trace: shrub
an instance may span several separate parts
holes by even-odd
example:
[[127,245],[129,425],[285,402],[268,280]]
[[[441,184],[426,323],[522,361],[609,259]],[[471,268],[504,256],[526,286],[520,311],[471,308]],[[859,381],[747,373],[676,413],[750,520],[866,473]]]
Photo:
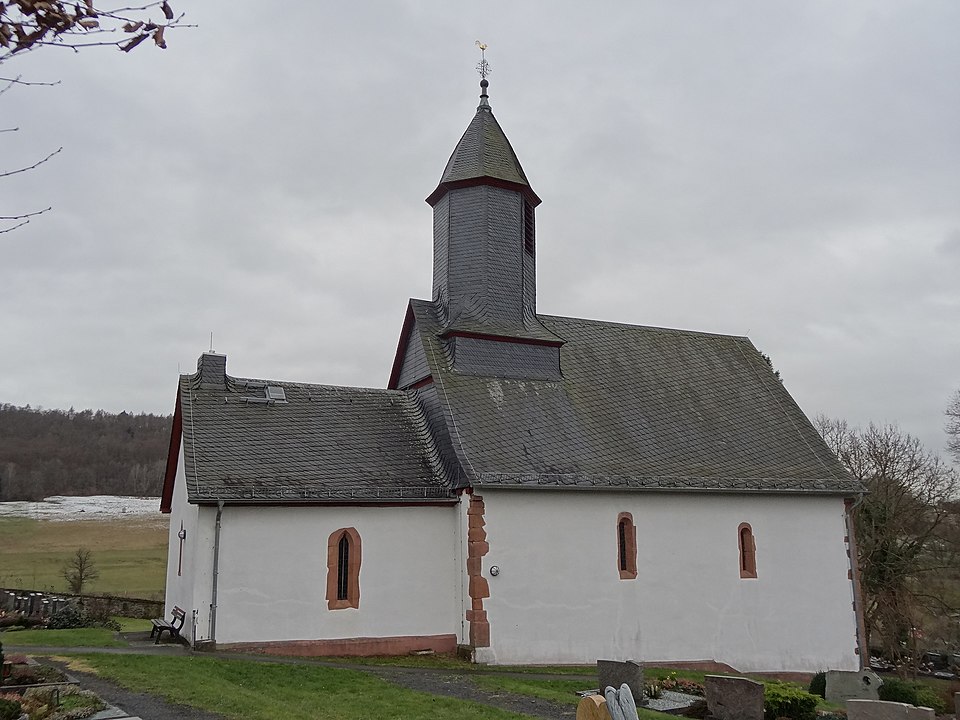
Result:
[[0,699],[0,720],[17,720],[22,713],[21,703],[12,700]]
[[913,684],[903,680],[895,679],[885,679],[879,690],[879,698],[884,701],[897,702],[911,704],[915,704],[916,698],[916,690]]
[[887,701],[905,703],[917,706],[929,707],[933,709],[939,714],[945,713],[947,709],[947,703],[939,695],[933,687],[919,682],[912,682],[896,679],[886,679],[879,689],[879,699]]
[[939,715],[947,713],[947,704],[934,687],[917,682],[916,703],[917,706],[932,708]]
[[816,707],[820,697],[804,691],[800,688],[780,683],[767,683],[764,690],[764,714],[766,720],[775,720],[779,718],[790,718],[790,720],[816,720]]
[[116,631],[120,631],[121,627],[120,623],[112,619],[105,609],[87,611],[83,606],[71,606],[62,608],[52,615],[48,624],[49,629],[72,629],[88,627],[103,627]]
[[825,698],[826,686],[826,673],[822,671],[815,674],[811,679],[808,690],[812,694],[817,695],[822,698]]
[[88,626],[88,618],[86,612],[80,607],[69,605],[57,610],[51,617],[48,623],[48,628],[53,629],[72,629],[86,627]]

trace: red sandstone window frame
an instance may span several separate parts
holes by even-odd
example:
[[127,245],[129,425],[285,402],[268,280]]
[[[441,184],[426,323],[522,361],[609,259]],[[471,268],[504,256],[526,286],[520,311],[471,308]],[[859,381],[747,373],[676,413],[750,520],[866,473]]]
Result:
[[[333,610],[359,607],[360,597],[361,538],[355,527],[337,529],[328,538],[326,601],[328,609]],[[343,541],[346,541],[346,563],[341,563]]]
[[750,523],[741,523],[738,528],[738,544],[740,577],[743,578],[753,579],[757,578],[756,553],[756,540],[751,527]]
[[617,564],[620,580],[637,579],[637,553],[636,530],[631,513],[621,511],[617,518]]

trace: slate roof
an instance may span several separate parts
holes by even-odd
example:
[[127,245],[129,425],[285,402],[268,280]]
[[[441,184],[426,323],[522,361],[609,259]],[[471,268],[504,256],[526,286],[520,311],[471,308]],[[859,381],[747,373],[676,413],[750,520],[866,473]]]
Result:
[[520,380],[458,373],[451,369],[434,303],[411,299],[411,309],[428,358],[454,448],[469,483],[476,486],[767,492],[804,492],[855,495],[864,488],[844,470],[748,338],[543,315],[537,316],[546,328],[564,341],[561,352],[562,381]]
[[525,187],[534,204],[539,204],[539,199],[533,192],[517,157],[510,143],[487,103],[485,94],[474,116],[447,162],[437,189],[428,197],[428,202],[440,197],[444,188],[476,179],[487,178]]
[[[189,503],[204,503],[218,500],[279,503],[338,502],[416,502],[447,501],[452,497],[422,411],[415,399],[404,392],[226,377],[226,388],[220,389],[200,381],[200,374],[180,376],[180,387],[183,446]],[[283,387],[287,402],[265,402],[266,385]]]

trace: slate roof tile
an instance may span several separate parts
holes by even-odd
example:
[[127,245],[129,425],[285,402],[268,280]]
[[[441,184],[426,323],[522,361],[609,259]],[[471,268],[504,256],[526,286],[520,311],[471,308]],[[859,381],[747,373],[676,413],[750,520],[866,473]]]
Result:
[[[422,409],[416,397],[400,391],[354,388],[227,377],[225,389],[201,387],[198,375],[185,375],[180,378],[183,427],[183,445],[189,502],[198,503],[218,500],[295,503],[345,500],[355,502],[448,500],[452,495]],[[265,385],[283,387],[286,403],[265,403]]]
[[454,372],[440,334],[442,328],[433,302],[411,300],[416,326],[435,380],[455,452],[469,482],[477,486],[614,488],[802,492],[856,494],[864,488],[847,474],[748,338],[542,315],[537,318],[549,332],[562,339],[560,381],[523,380]]

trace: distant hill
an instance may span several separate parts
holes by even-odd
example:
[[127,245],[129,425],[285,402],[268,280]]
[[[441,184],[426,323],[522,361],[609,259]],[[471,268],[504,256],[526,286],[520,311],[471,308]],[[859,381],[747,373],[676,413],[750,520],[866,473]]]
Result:
[[0,501],[37,500],[53,495],[123,495],[156,496],[160,494],[173,417],[128,413],[112,414],[101,411],[43,410],[0,403]]

